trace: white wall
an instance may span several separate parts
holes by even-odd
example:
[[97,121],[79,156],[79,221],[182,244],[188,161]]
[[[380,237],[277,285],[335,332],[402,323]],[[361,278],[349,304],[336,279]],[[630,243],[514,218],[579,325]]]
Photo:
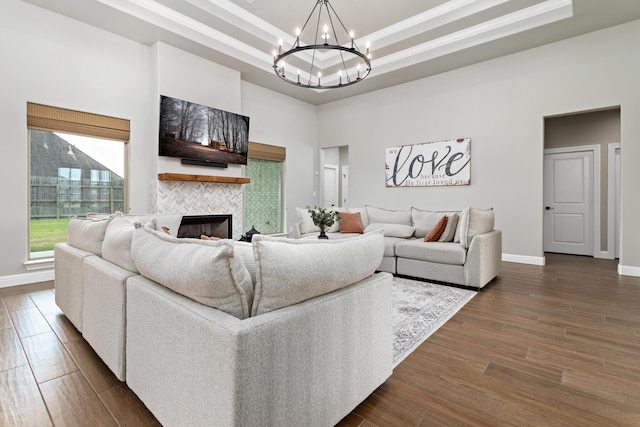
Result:
[[131,139],[130,150],[132,175],[129,179],[130,205],[132,211],[144,211],[149,201],[148,182],[153,173],[157,141],[151,129],[150,111],[149,48],[83,24],[16,0],[4,0],[0,17],[0,49],[2,60],[0,71],[1,90],[0,117],[3,139],[0,145],[0,193],[4,198],[2,219],[0,227],[3,243],[0,247],[0,280],[0,286],[13,281],[18,284],[24,281],[24,277],[15,277],[25,273],[24,263],[28,253],[29,184],[26,109],[27,101],[118,117],[131,120]]
[[250,116],[250,141],[286,147],[285,172],[285,188],[284,201],[286,210],[285,217],[285,229],[288,233],[291,226],[298,221],[295,208],[315,204],[313,192],[317,190],[318,181],[313,172],[318,154],[317,145],[317,107],[291,98],[250,83],[242,82],[242,114]]
[[[640,86],[637,79],[640,74],[640,20],[631,23],[387,89],[324,105],[319,108],[319,147],[349,145],[350,179],[350,206],[369,204],[387,208],[460,209],[466,206],[494,207],[496,215],[496,227],[503,230],[503,251],[507,259],[531,262],[543,262],[543,210],[542,203],[544,117],[559,114],[620,105],[622,112],[622,145],[623,161],[622,184],[622,264],[628,272],[640,274],[640,223],[635,218],[640,207],[640,198],[635,188],[640,180]],[[449,139],[460,137],[472,137],[471,186],[456,187],[385,188],[384,153],[386,147]]]
[[17,0],[3,0],[0,16],[0,50],[2,57],[0,93],[3,101],[0,105],[0,125],[3,130],[3,140],[0,146],[0,193],[4,198],[0,233],[3,243],[0,247],[0,287],[15,285],[53,278],[51,270],[40,272],[27,272],[24,264],[28,256],[29,183],[26,114],[26,102],[33,102],[129,119],[131,123],[128,199],[131,213],[149,212],[152,205],[152,186],[159,172],[195,173],[237,176],[242,175],[242,166],[230,165],[228,170],[182,166],[177,159],[158,158],[158,139],[159,95],[168,95],[250,116],[250,140],[287,146],[288,155],[287,168],[288,206],[311,204],[315,178],[308,173],[315,163],[317,107],[241,82],[240,73],[160,43],[151,47],[131,41],[93,27]]

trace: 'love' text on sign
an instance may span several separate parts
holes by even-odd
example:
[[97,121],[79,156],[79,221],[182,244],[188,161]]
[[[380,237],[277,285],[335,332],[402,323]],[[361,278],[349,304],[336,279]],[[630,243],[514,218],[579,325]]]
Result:
[[386,187],[415,186],[437,186],[470,185],[470,137],[457,139],[387,148],[385,154]]

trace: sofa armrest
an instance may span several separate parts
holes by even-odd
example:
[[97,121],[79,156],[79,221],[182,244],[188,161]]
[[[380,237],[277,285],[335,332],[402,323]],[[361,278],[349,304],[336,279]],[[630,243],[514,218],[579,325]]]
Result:
[[242,320],[179,295],[143,277],[135,277],[129,280],[127,288],[127,384],[164,425],[207,425],[214,419],[218,425],[335,425],[389,377],[392,371],[392,275],[379,273],[342,289],[284,308]]
[[465,280],[467,286],[481,288],[498,275],[501,270],[502,254],[502,231],[495,229],[490,232],[485,233],[474,236],[469,247],[467,254],[467,258],[464,266]]

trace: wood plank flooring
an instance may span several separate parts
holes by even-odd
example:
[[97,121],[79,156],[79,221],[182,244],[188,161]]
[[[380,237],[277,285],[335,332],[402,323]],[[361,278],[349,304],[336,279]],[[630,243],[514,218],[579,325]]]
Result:
[[[548,264],[543,267],[504,262],[501,274],[394,370],[392,377],[337,425],[346,426],[640,426],[640,278],[620,277],[616,272],[617,261],[551,254],[546,254]],[[52,282],[0,289],[0,426],[49,425],[84,426],[150,426],[159,424],[126,385],[118,381],[55,305]]]

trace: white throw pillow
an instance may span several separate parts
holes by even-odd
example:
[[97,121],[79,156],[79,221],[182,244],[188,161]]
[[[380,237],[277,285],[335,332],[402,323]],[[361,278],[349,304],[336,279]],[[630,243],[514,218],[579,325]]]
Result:
[[258,315],[307,300],[353,284],[373,274],[380,264],[384,250],[383,233],[375,232],[348,239],[325,240],[311,239],[288,239],[271,237],[262,235],[254,236],[252,241],[256,263],[256,284],[252,312],[252,316]]
[[411,210],[389,210],[370,206],[366,206],[369,224],[376,223],[400,224],[412,226]]
[[102,246],[105,235],[106,229],[113,217],[122,215],[119,213],[106,217],[102,217],[98,219],[90,218],[79,218],[72,216],[67,227],[67,239],[69,245],[93,253],[102,257]]
[[301,208],[297,207],[296,209],[299,220],[300,226],[300,230],[301,234],[312,233],[320,233],[320,228],[314,224],[310,214],[307,208]]
[[249,317],[253,293],[253,288],[250,275],[240,257],[235,256],[233,240],[226,239],[215,241],[185,238],[179,239],[171,236],[162,231],[156,231],[137,222],[132,242],[132,252],[135,265],[142,275],[176,292],[203,304],[220,310],[241,319]]
[[465,222],[460,229],[460,242],[465,248],[469,247],[474,236],[492,231],[494,228],[494,222],[495,222],[493,209],[483,209],[467,208],[467,214],[463,217]]
[[399,224],[372,223],[365,228],[364,233],[368,233],[377,230],[382,230],[385,237],[390,237],[409,238],[413,236],[415,231],[415,227]]
[[454,239],[459,217],[458,213],[455,212],[447,214],[447,221],[445,229],[442,234],[438,240],[440,242],[452,242]]

